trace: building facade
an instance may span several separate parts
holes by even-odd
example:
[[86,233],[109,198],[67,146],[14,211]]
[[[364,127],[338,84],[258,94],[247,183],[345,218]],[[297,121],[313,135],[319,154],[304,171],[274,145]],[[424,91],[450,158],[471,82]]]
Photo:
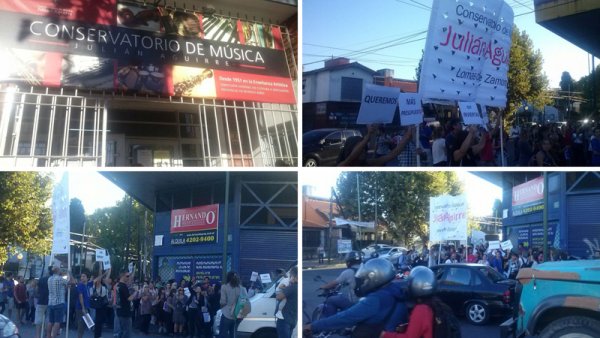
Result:
[[156,6],[143,1],[101,0],[97,1],[3,0],[0,4],[0,16],[6,25],[23,29],[7,30],[0,35],[0,57],[7,66],[0,74],[0,164],[7,166],[27,167],[88,166],[111,167],[143,166],[150,167],[227,167],[288,166],[297,164],[297,107],[296,103],[297,5],[286,1],[251,0],[242,2],[228,0],[211,3],[189,0],[174,2],[158,1]]

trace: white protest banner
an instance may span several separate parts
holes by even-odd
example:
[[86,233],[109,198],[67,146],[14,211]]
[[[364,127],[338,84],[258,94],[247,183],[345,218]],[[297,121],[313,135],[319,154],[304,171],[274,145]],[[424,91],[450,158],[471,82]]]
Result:
[[96,254],[96,261],[101,262],[103,262],[105,257],[106,253],[105,249],[97,249],[95,250]]
[[270,274],[266,273],[268,274],[260,274],[260,277],[261,283],[265,284],[267,283],[271,283],[271,279]]
[[103,265],[105,270],[111,269],[110,257],[108,253],[109,252],[107,252],[104,258]]
[[403,126],[417,125],[423,122],[423,112],[421,102],[421,98],[419,94],[413,93],[400,93],[398,100],[400,116],[400,124]]
[[255,282],[258,278],[258,274],[259,276],[258,272],[252,272],[251,274],[250,281]]
[[494,107],[506,107],[507,96],[508,72],[514,14],[512,8],[502,0],[487,0],[483,1],[461,0],[450,1],[446,0],[433,0],[432,9],[420,76],[420,84],[419,89],[424,99],[461,100],[472,101]]
[[486,234],[484,232],[476,230],[473,230],[471,236],[471,243],[474,245],[480,245],[485,243],[485,236]]
[[463,122],[468,125],[482,125],[483,121],[480,114],[477,106],[475,102],[460,102],[458,103],[460,110],[461,115],[463,118]]
[[338,239],[337,244],[337,252],[340,253],[348,253],[352,251],[352,241],[350,240],[346,240]]
[[451,240],[467,240],[467,202],[465,194],[454,196],[446,195],[430,198],[430,241],[437,242]]
[[398,88],[366,84],[356,124],[392,123],[397,105],[398,95],[400,92]]
[[485,252],[491,252],[493,250],[501,249],[501,246],[500,241],[488,241],[489,245],[487,251]]
[[487,125],[491,124],[490,123],[488,110],[487,112],[487,106],[482,106],[482,117],[484,125],[486,128],[487,130]]
[[52,254],[69,254],[70,236],[70,210],[69,187],[68,173],[64,173],[60,182],[54,189],[52,197],[52,211],[53,231]]
[[508,241],[501,242],[501,247],[503,251],[506,250],[511,250],[513,249],[513,245],[511,241],[510,240],[506,240]]

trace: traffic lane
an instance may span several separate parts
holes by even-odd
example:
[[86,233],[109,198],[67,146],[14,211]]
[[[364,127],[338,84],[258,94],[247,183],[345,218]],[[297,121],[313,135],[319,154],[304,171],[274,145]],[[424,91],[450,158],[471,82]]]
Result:
[[[321,293],[317,290],[324,282],[314,281],[315,277],[320,276],[324,281],[328,282],[336,278],[344,269],[318,269],[312,270],[308,270],[303,270],[303,283],[302,287],[303,303],[306,307],[303,307],[303,322],[307,323],[314,310],[319,304],[323,302],[324,298],[317,296]],[[500,336],[500,332],[499,325],[503,322],[503,318],[493,318],[486,326],[478,326],[470,324],[464,317],[458,316],[461,323],[461,332],[463,337],[478,337],[492,338]]]

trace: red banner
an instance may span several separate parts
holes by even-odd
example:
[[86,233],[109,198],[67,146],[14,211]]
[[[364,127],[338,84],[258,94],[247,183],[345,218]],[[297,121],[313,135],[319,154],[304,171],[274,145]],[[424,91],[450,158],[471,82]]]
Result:
[[197,231],[208,230],[216,230],[218,226],[219,204],[212,204],[214,205],[209,205],[190,208],[173,210],[171,214],[171,222],[170,233],[176,233]]
[[0,0],[0,10],[54,18],[91,23],[111,25],[115,25],[115,13],[117,0]]
[[512,206],[516,206],[525,204],[537,201],[542,200],[544,196],[544,181],[542,176],[520,185],[513,187],[512,198]]

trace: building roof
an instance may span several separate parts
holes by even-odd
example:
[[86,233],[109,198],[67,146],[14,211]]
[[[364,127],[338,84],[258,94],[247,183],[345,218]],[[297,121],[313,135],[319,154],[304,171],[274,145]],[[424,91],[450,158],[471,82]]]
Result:
[[321,68],[305,72],[303,72],[303,76],[320,73],[326,71],[336,71],[345,69],[350,68],[358,68],[363,70],[366,72],[371,73],[369,74],[373,75],[377,72],[357,62],[351,62],[353,63],[342,64],[326,67]]
[[[302,228],[314,228],[325,229],[329,227],[329,220],[330,200],[316,197],[305,196],[303,199]],[[334,203],[332,213],[334,217],[340,217],[340,211],[337,203]]]

